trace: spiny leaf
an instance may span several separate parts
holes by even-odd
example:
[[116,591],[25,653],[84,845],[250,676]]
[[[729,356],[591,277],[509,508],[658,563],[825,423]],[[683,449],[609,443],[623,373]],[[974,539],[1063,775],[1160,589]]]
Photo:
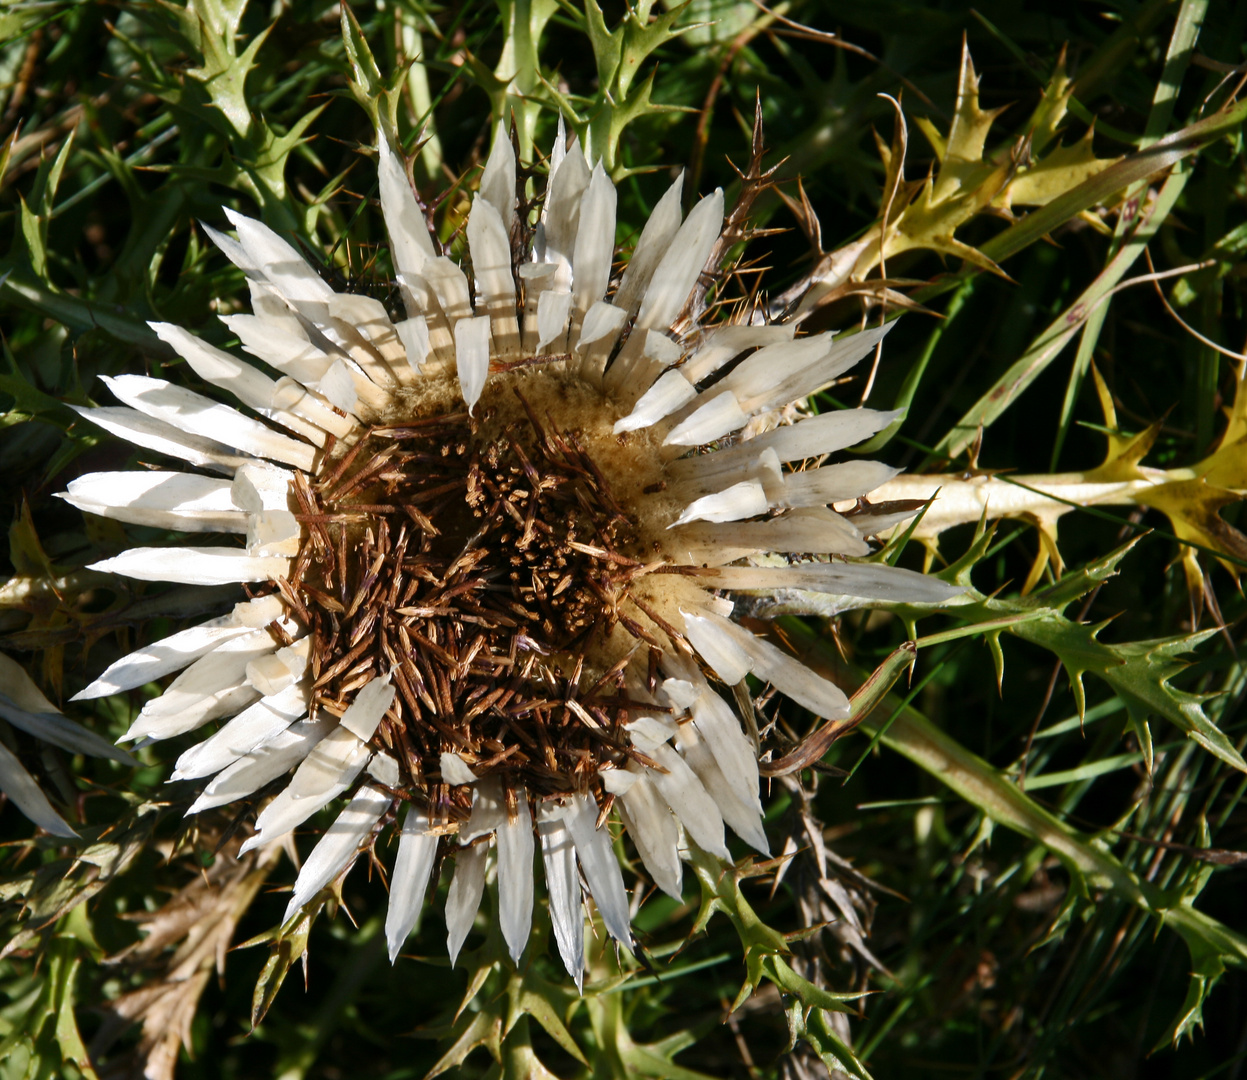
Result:
[[861,1080],[869,1080],[870,1076],[864,1065],[848,1045],[833,1030],[824,1011],[819,1009],[805,1010],[799,1000],[794,1000],[785,1010],[789,1031],[789,1047],[790,1051],[801,1040],[808,1042],[831,1074],[845,1071]]
[[23,1042],[31,1055],[40,1059],[41,1068],[25,1075],[43,1077],[63,1075],[65,1065],[73,1065],[88,1080],[99,1080],[76,1023],[75,1014],[77,976],[81,962],[82,944],[72,936],[63,934],[51,939],[42,952],[46,968],[39,993],[6,1039],[0,1042],[0,1061],[9,1063]]
[[[743,947],[746,976],[732,1006],[733,1012],[756,992],[764,979],[773,983],[783,993],[791,996],[800,1009],[803,1017],[821,1010],[849,1011],[846,1001],[861,998],[860,993],[835,993],[815,985],[796,973],[785,958],[790,952],[787,940],[759,917],[742,893],[740,885],[743,880],[756,875],[761,868],[750,859],[734,866],[725,865],[690,842],[691,859],[702,893],[701,907],[692,933],[702,931],[715,911],[722,912],[733,923]],[[860,1062],[834,1037],[810,1041],[821,1054],[826,1050],[839,1064],[865,1080],[869,1080]]]
[[503,1034],[509,1035],[519,1019],[526,1014],[532,1016],[561,1048],[586,1067],[588,1063],[560,1016],[555,1004],[560,1004],[565,1010],[575,998],[569,992],[543,978],[532,967],[516,979],[512,979],[508,986],[507,995],[508,1009]]
[[1092,361],[1091,369],[1098,399],[1104,418],[1105,435],[1108,441],[1106,456],[1101,465],[1090,474],[1105,482],[1138,479],[1144,475],[1137,467],[1153,444],[1160,430],[1160,422],[1155,423],[1139,435],[1128,436],[1121,433],[1112,396],[1097,366]]
[[[1115,159],[1095,158],[1091,130],[1069,147],[1058,147],[1037,158],[1055,138],[1072,90],[1062,64],[1030,121],[1029,135],[989,150],[986,144],[994,121],[1005,109],[983,110],[979,104],[979,81],[967,47],[963,44],[954,114],[946,137],[928,118],[915,121],[933,148],[939,166],[922,182],[896,184],[885,223],[880,221],[855,250],[851,279],[860,282],[879,264],[909,250],[926,250],[963,260],[976,268],[1003,275],[996,258],[959,240],[954,233],[973,218],[989,210],[1009,216],[1012,205],[1044,206],[1113,164]],[[888,145],[876,140],[887,174],[884,192],[891,192],[902,163],[898,161],[900,143]],[[814,290],[820,302],[826,302],[826,286]]]
[[397,126],[397,112],[400,92],[399,87],[404,71],[394,72],[388,80],[382,75],[358,20],[348,4],[342,4],[341,9],[341,35],[351,70],[348,86],[352,96],[369,115],[374,128],[382,127],[393,145],[399,145]]
[[[1057,546],[1057,521],[1081,505],[1099,510],[1111,506],[1141,506],[1156,509],[1167,516],[1174,539],[1220,556],[1227,571],[1236,576],[1247,559],[1247,536],[1222,518],[1219,510],[1240,501],[1247,492],[1247,436],[1239,436],[1242,392],[1237,394],[1227,428],[1208,455],[1196,465],[1163,470],[1141,464],[1162,427],[1159,420],[1137,435],[1124,435],[1117,429],[1115,409],[1108,388],[1092,366],[1110,447],[1100,466],[1081,472],[1010,476],[947,474],[903,476],[888,482],[872,493],[877,500],[930,499],[938,492],[931,509],[913,529],[913,537],[933,548],[942,532],[988,512],[1034,524],[1040,531],[1041,550],[1022,592],[1032,589],[1050,561],[1059,575],[1063,566]],[[1038,344],[1026,355],[1036,363],[1073,335],[1062,329],[1041,348]],[[1184,556],[1192,593],[1203,593],[1202,575],[1189,548]]]
[[595,56],[599,86],[608,90],[614,86],[615,76],[618,71],[622,53],[625,32],[621,26],[612,32],[607,28],[602,10],[596,0],[586,0],[585,9],[586,30]]
[[464,1015],[449,1032],[441,1036],[443,1042],[450,1041],[449,1047],[425,1076],[425,1080],[431,1080],[453,1068],[460,1066],[474,1049],[484,1045],[497,1062],[502,1059],[502,1018],[500,1008],[491,1002],[477,1012]]
[[954,114],[940,157],[940,166],[932,187],[932,201],[942,202],[961,192],[969,192],[982,185],[982,176],[985,163],[990,174],[992,166],[984,161],[984,150],[990,129],[994,121],[1007,107],[986,111],[979,108],[979,78],[975,72],[968,48],[963,41]]
[[[942,605],[871,604],[894,612],[907,623],[940,611],[985,634],[999,630],[1041,647],[1058,657],[1067,671],[1081,713],[1085,705],[1081,677],[1088,672],[1108,683],[1136,716],[1161,715],[1207,751],[1237,769],[1247,772],[1247,761],[1203,710],[1204,696],[1185,692],[1171,685],[1171,680],[1189,665],[1180,659],[1217,631],[1211,630],[1147,641],[1110,644],[1098,640],[1107,623],[1089,626],[1064,616],[1064,608],[1114,573],[1133,544],[1129,544],[1064,578],[1052,588],[1032,596],[990,598],[974,589],[968,578],[974,560],[964,558],[941,575],[964,587],[964,595]],[[783,599],[783,613],[825,613],[828,597],[794,591]],[[974,559],[981,558],[986,549],[986,533],[973,544]],[[1001,623],[1016,616],[1030,616]]]
[[649,56],[662,45],[702,25],[693,23],[677,25],[689,7],[690,0],[670,5],[665,13],[650,20],[641,19],[636,11],[629,10],[623,21],[620,63],[616,74],[615,85],[619,94],[626,98],[632,82]]
[[96,894],[127,869],[134,859],[148,847],[163,808],[159,804],[143,802],[137,805],[119,826],[107,829],[81,829],[85,843],[75,857],[52,861],[9,883],[0,897],[22,898],[21,929],[10,937],[0,954],[0,959],[27,947],[47,929]]
[[1074,83],[1069,77],[1066,65],[1066,51],[1063,47],[1052,74],[1044,88],[1043,95],[1025,126],[1030,134],[1033,152],[1040,153],[1059,135],[1061,125],[1065,118],[1073,95]]
[[[1136,906],[1182,936],[1191,952],[1193,976],[1186,1004],[1164,1042],[1190,1032],[1201,1020],[1200,1008],[1210,988],[1227,965],[1247,965],[1247,938],[1193,907],[1194,902],[1210,875],[1211,867],[1202,867],[1186,884],[1165,891],[1138,877],[1109,851],[1100,840],[1082,834],[1038,804],[1011,779],[960,745],[910,706],[890,700],[878,715],[884,715],[892,705],[898,710],[881,738],[886,743],[1000,824],[1042,844],[1062,861],[1072,881],[1069,895],[1053,930],[1057,933],[1091,896],[1089,887],[1111,890],[1118,898]],[[784,623],[787,639],[808,666],[846,686],[862,679],[832,647],[795,619]]]
[[1043,206],[1110,166],[1117,158],[1097,159],[1093,146],[1093,129],[1089,127],[1083,137],[1068,146],[1058,146],[1043,158],[1020,168],[1016,174],[993,201],[992,206],[1009,211],[1014,205],[1029,206]]
[[285,925],[257,936],[241,944],[237,948],[246,948],[267,941],[271,942],[270,953],[257,980],[252,999],[251,1022],[253,1029],[263,1021],[292,966],[298,960],[302,960],[306,970],[309,934],[314,921],[326,902],[323,892],[306,905]]

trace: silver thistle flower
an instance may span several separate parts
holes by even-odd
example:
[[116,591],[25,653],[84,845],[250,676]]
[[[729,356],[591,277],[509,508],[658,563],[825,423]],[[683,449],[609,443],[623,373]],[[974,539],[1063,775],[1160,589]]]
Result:
[[466,225],[470,271],[439,251],[397,155],[378,135],[380,198],[406,318],[394,322],[379,300],[333,291],[288,243],[262,224],[227,211],[237,235],[209,234],[248,278],[254,314],[224,317],[244,349],[281,375],[278,379],[168,323],[152,327],[206,380],[237,398],[242,410],[157,379],[129,374],[106,380],[122,406],[80,410],[103,429],[201,470],[98,473],[74,481],[64,497],[85,511],[149,526],[245,535],[245,546],[136,548],[95,567],[146,580],[249,586],[251,597],[226,616],[178,633],[112,664],[79,698],[116,693],[181,670],[163,695],[147,703],[124,738],[162,740],[227,721],[178,759],[173,779],[208,780],[190,813],[249,797],[294,770],[259,814],[249,847],[281,839],[338,797],[355,792],[299,870],[287,918],[347,870],[390,814],[405,803],[385,928],[393,960],[413,926],[440,858],[455,854],[446,914],[453,962],[478,912],[491,849],[496,856],[501,934],[518,962],[532,927],[535,852],[540,847],[557,949],[577,982],[585,969],[582,881],[613,938],[630,946],[629,900],[605,821],[617,809],[654,884],[679,898],[686,843],[727,859],[724,825],[765,853],[756,749],[720,691],[754,675],[822,718],[848,717],[844,692],[733,620],[730,593],[803,589],[879,599],[937,601],[956,592],[940,580],[846,558],[868,554],[867,537],[896,519],[844,517],[831,505],[865,495],[896,472],[875,462],[820,463],[883,428],[895,415],[862,409],[809,417],[792,408],[866,356],[884,333],[798,335],[796,321],[713,322],[689,302],[725,225],[722,191],[704,197],[682,221],[680,178],[657,205],[616,283],[616,188],[559,129],[539,217],[517,203],[516,162],[508,139],[497,137]]

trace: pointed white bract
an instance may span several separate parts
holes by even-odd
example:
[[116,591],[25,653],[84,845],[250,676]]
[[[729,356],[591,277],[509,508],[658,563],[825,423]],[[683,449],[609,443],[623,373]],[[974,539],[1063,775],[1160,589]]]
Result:
[[171,780],[196,779],[217,774],[257,747],[271,740],[307,714],[309,692],[302,685],[292,685],[271,696],[264,697],[234,717],[209,738],[184,752],[178,759]]
[[252,555],[246,549],[185,547],[181,548],[155,547],[132,549],[112,558],[89,565],[92,570],[116,573],[139,580],[172,582],[199,585],[217,585],[267,581],[288,575],[290,563],[288,558]]
[[731,486],[724,491],[702,497],[689,504],[680,517],[668,527],[672,528],[694,521],[724,522],[741,520],[766,513],[770,505],[763,485],[752,479]]
[[604,297],[609,278],[614,249],[616,205],[616,190],[599,162],[594,169],[588,186],[582,198],[573,257],[574,283],[573,302],[578,316],[582,318],[592,305]]
[[314,747],[297,768],[291,781],[262,811],[256,821],[256,833],[242,845],[241,852],[284,836],[349,788],[371,758],[371,750],[352,733],[338,726]]
[[407,812],[400,837],[390,888],[390,898],[385,927],[388,952],[391,963],[395,961],[401,948],[418,920],[431,875],[438,847],[438,835],[429,831],[430,823],[426,810],[411,805]]
[[333,363],[334,358],[308,340],[306,334],[293,332],[302,329],[297,323],[292,327],[284,323],[275,324],[273,320],[256,315],[230,315],[221,317],[221,321],[240,339],[243,349],[306,386],[315,388]]
[[724,213],[724,201],[722,189],[699,201],[679,228],[656,268],[637,313],[637,327],[641,329],[664,329],[672,325],[683,309],[721,231]]
[[176,458],[192,465],[228,474],[249,460],[248,456],[235,453],[215,440],[191,433],[165,421],[128,407],[110,407],[84,408],[70,405],[71,409],[85,419],[112,434],[137,446]]
[[306,471],[315,463],[314,447],[281,434],[229,406],[159,379],[133,375],[112,377],[102,377],[117,398],[138,411],[191,435],[212,440],[255,457],[265,457],[284,462]]
[[685,559],[690,563],[716,567],[756,553],[801,553],[811,555],[867,555],[871,550],[856,525],[827,507],[792,510],[782,515],[760,520],[719,524],[696,522],[680,527],[675,533],[687,552]]
[[613,430],[617,433],[651,426],[689,402],[696,396],[695,388],[690,384],[681,370],[665,372],[640,398],[629,415],[615,423]]
[[578,351],[586,351],[591,344],[599,347],[593,353],[606,352],[617,338],[626,320],[626,312],[605,301],[595,301],[585,316],[575,346]]
[[567,153],[549,183],[545,211],[545,232],[547,253],[550,261],[563,261],[570,263],[578,230],[582,196],[590,181],[591,175],[581,146],[578,142]]
[[663,742],[651,746],[647,752],[660,768],[647,771],[644,775],[672,810],[692,839],[702,848],[711,854],[725,859],[730,857],[724,838],[722,814],[712,797],[681,755],[667,743]]
[[327,716],[314,721],[295,723],[247,753],[215,776],[187,811],[188,815],[221,806],[248,796],[289,771],[305,759],[317,744],[336,727],[334,718]]
[[[384,934],[392,962],[417,923],[436,865],[454,863],[445,915],[452,964],[476,920],[487,880],[496,881],[498,928],[514,963],[521,963],[532,930],[538,840],[558,955],[579,986],[586,972],[584,892],[590,895],[609,935],[630,949],[630,902],[601,799],[611,798],[655,887],[680,899],[682,844],[729,860],[727,831],[767,853],[757,754],[725,692],[752,675],[823,718],[848,716],[846,695],[775,644],[731,621],[732,593],[831,593],[844,608],[861,599],[939,603],[956,597],[954,586],[887,565],[841,561],[870,554],[869,538],[902,518],[865,500],[895,469],[860,459],[824,464],[825,457],[868,439],[901,415],[860,408],[811,417],[803,400],[839,377],[880,343],[889,328],[806,334],[796,318],[767,324],[763,309],[724,325],[706,296],[727,252],[723,191],[705,196],[682,220],[683,174],[663,193],[616,277],[617,190],[605,167],[560,122],[543,196],[523,183],[507,128],[499,123],[464,226],[442,252],[390,136],[377,132],[378,186],[396,287],[392,297],[334,290],[291,242],[260,222],[226,211],[236,235],[206,231],[246,276],[253,313],[221,320],[261,368],[166,322],[152,328],[205,381],[231,397],[229,404],[154,377],[125,374],[104,380],[123,407],[78,409],[81,416],[137,446],[213,475],[170,469],[93,473],[73,480],[63,498],[84,512],[152,529],[235,534],[233,543],[133,547],[91,567],[146,581],[249,587],[259,598],[115,661],[77,696],[93,699],[177,675],[139,714],[125,738],[161,740],[221,722],[178,757],[171,780],[203,785],[190,813],[253,797],[284,776],[260,810],[244,851],[333,819],[298,872],[287,919],[348,870],[380,824],[408,804],[399,835]],[[508,682],[521,669],[554,719],[542,738],[604,726],[611,677],[632,701],[606,744],[563,775],[473,725],[518,713]],[[473,464],[463,479],[404,502],[387,487],[466,449],[354,459],[356,451],[414,429],[462,421]],[[515,525],[518,548],[538,534],[567,539],[548,590],[522,559],[498,560],[476,542],[493,514]],[[24,705],[0,694],[0,716],[74,753],[108,751],[44,701]],[[539,511],[544,492],[565,487],[616,512],[630,548]],[[40,825],[61,836],[69,829],[8,750],[0,745],[0,787]],[[480,575],[428,608],[409,607],[408,572],[441,582],[439,562]],[[606,579],[576,580],[581,555],[632,572],[643,585],[593,607]],[[402,640],[379,624],[393,611],[421,619],[463,614],[457,629]],[[529,610],[564,592],[587,621],[564,639]],[[499,598],[517,629],[506,650],[494,648],[480,602]],[[329,488],[359,480],[358,499],[335,517],[314,505]],[[332,520],[343,568],[317,578]],[[490,464],[484,442],[514,445],[517,464]],[[562,476],[539,474],[540,456],[573,462]],[[377,551],[408,544],[400,575]],[[540,216],[516,217],[532,193],[541,198]],[[597,649],[582,675],[579,634]],[[334,612],[332,633],[309,611]],[[460,692],[468,677],[497,682]],[[409,723],[423,708],[439,722]],[[506,480],[503,498],[485,489]]]
[[484,387],[489,367],[490,321],[487,316],[467,318],[455,324],[456,365],[463,397],[471,413],[479,399]]
[[723,627],[726,621],[708,613],[702,615],[685,613],[685,631],[689,640],[702,658],[722,681],[730,686],[739,683],[751,669],[751,659],[749,653],[741,644],[738,637]]
[[504,939],[514,962],[518,963],[528,939],[532,923],[534,839],[532,821],[525,792],[521,788],[516,794],[516,812],[513,820],[507,813],[497,828],[499,907],[499,919]]
[[304,905],[348,868],[352,864],[361,845],[391,803],[391,796],[367,784],[352,800],[322,836],[300,870],[282,922],[288,922]]
[[733,393],[729,390],[714,394],[706,403],[697,406],[692,413],[671,430],[664,440],[665,445],[680,447],[698,446],[713,442],[740,429],[748,422],[748,416]]
[[716,329],[709,333],[699,347],[690,357],[683,369],[686,379],[695,384],[705,379],[748,348],[770,345],[793,340],[796,328],[794,323],[756,326],[729,326]]
[[478,305],[483,301],[488,306],[509,303],[513,318],[516,293],[516,287],[511,267],[511,250],[508,230],[497,208],[482,195],[478,195],[468,220],[467,233],[475,280]]
[[[698,631],[711,650],[718,650],[717,655],[731,655],[734,665],[743,657],[748,670],[761,679],[772,683],[787,696],[819,716],[829,719],[847,718],[849,714],[849,701],[840,689],[767,641],[717,614],[708,612],[697,620]],[[725,683],[740,680],[724,678]],[[740,668],[732,666],[733,675]]]
[[783,479],[781,493],[777,501],[778,505],[786,507],[819,507],[864,496],[899,473],[899,470],[878,462],[864,461],[852,461],[788,475]]
[[681,199],[685,174],[682,170],[677,178],[657,204],[646,223],[626,268],[614,302],[631,315],[635,314],[659,264],[665,256],[680,227],[681,219]]
[[396,272],[419,273],[427,260],[436,256],[429,233],[428,225],[411,189],[405,169],[385,135],[378,131],[378,174],[381,204],[387,231],[391,240],[391,256]]
[[497,127],[490,154],[481,176],[479,189],[480,197],[486,200],[499,214],[505,235],[510,235],[515,216],[517,166],[513,146],[504,125],[500,123]]
[[89,474],[71,481],[62,498],[84,512],[136,524],[192,532],[246,532],[246,518],[230,497],[230,483],[226,480],[184,473],[152,471],[148,472],[110,472]]
[[[183,668],[231,638],[246,634],[249,628],[239,624],[229,615],[177,633],[156,643],[141,648],[116,661],[83,690],[73,696],[74,702],[112,695],[141,686]],[[273,618],[281,616],[278,610]]]
[[770,852],[763,825],[760,807],[756,807],[756,779],[754,783],[755,792],[751,792],[748,797],[742,797],[738,786],[728,779],[714,753],[695,725],[684,724],[677,734],[676,747],[715,804],[725,823],[739,836],[757,850],[766,855]]
[[612,848],[610,836],[606,828],[597,826],[599,807],[592,794],[570,796],[565,822],[573,841],[578,859],[587,883],[608,932],[624,947],[632,948],[628,903],[619,863]]
[[[257,271],[297,310],[316,310],[308,305],[327,304],[334,292],[307,263],[294,247],[262,223],[225,207],[224,212],[237,232],[237,244],[245,258],[246,264],[239,264],[241,269]],[[225,250],[228,257],[231,250]]]
[[209,345],[182,328],[172,324],[155,322],[149,324],[159,337],[177,351],[200,377],[232,394],[244,404],[256,409],[266,409],[271,407],[274,385],[273,381],[250,365],[221,350]]
[[583,981],[585,966],[583,909],[574,842],[561,816],[549,815],[539,818],[538,823],[549,902],[549,911],[557,948],[566,969],[580,987]]
[[387,674],[379,678],[374,678],[358,691],[354,700],[339,720],[340,727],[352,733],[362,742],[366,742],[372,738],[381,720],[393,703],[397,692],[391,681],[391,676]]
[[958,595],[964,590],[927,575],[881,563],[834,563],[807,563],[782,567],[720,567],[707,576],[723,588],[770,593],[780,589],[800,589],[876,600],[915,603],[942,603]]
[[678,902],[682,900],[682,869],[678,851],[679,825],[652,783],[644,776],[638,774],[635,781],[623,795],[620,802],[621,814],[646,869],[653,879],[656,886]]
[[165,739],[193,730],[209,720],[238,711],[261,696],[247,681],[246,668],[252,661],[276,649],[276,643],[266,629],[253,630],[225,641],[193,663],[175,679],[164,693],[146,704],[121,741],[143,738]]
[[487,845],[477,845],[459,851],[456,857],[454,874],[447,898],[445,913],[448,936],[447,944],[450,961],[453,968],[475,920],[483,893],[485,880]]
[[467,822],[460,826],[459,837],[461,845],[465,845],[481,837],[489,835],[504,824],[507,816],[505,807],[504,794],[500,777],[491,777],[474,787],[472,793],[472,810]]
[[543,350],[563,334],[566,330],[572,299],[570,292],[551,289],[541,293],[538,306],[537,319],[538,342],[536,347],[539,352]]
[[[692,715],[693,724],[680,724],[677,736],[697,732],[708,747],[724,778],[742,805],[750,808],[759,820],[759,833],[762,807],[759,795],[759,779],[756,752],[727,703],[709,685],[696,665],[678,656],[665,665],[680,676],[665,680],[661,687],[661,695],[678,710],[686,710]],[[706,779],[694,766],[694,770],[705,783]],[[716,798],[722,811],[724,803]]]

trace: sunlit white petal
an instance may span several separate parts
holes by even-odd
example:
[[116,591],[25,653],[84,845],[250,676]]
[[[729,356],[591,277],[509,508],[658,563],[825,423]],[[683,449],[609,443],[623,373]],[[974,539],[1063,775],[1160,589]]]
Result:
[[557,947],[564,966],[581,987],[585,968],[583,907],[574,844],[564,821],[556,818],[539,818],[538,823],[549,904],[550,917]]
[[301,868],[282,921],[287,921],[309,900],[335,879],[354,861],[361,845],[390,804],[391,796],[367,784],[361,789],[324,833]]
[[599,808],[592,794],[570,796],[565,823],[572,837],[578,859],[591,893],[608,932],[621,944],[628,948],[632,947],[628,902],[618,861],[613,850],[607,827],[597,828]]
[[476,917],[484,890],[487,845],[482,844],[460,849],[456,855],[454,874],[446,901],[445,915],[448,934],[448,953],[453,967]]
[[534,890],[533,866],[534,852],[533,824],[523,788],[516,791],[516,814],[513,821],[507,813],[497,829],[499,905],[499,922],[512,959],[518,964],[531,930]]
[[423,905],[437,851],[439,836],[429,831],[430,823],[426,812],[413,804],[408,808],[400,836],[390,887],[390,897],[385,926],[388,953],[391,963],[395,961],[402,946],[415,925]]

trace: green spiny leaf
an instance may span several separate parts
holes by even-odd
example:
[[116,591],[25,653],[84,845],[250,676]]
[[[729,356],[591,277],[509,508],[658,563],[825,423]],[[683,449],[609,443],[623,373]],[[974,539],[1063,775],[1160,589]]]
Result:
[[615,86],[615,77],[619,69],[624,41],[625,30],[621,27],[611,31],[607,28],[602,10],[596,0],[586,0],[585,9],[585,23],[587,32],[594,54],[597,70],[599,87],[608,93]]
[[531,1015],[560,1047],[579,1062],[587,1066],[588,1062],[560,1016],[555,1003],[561,1004],[565,1011],[574,999],[569,992],[543,978],[531,969],[510,980],[507,990],[508,1011],[503,1030],[504,1036],[510,1034],[521,1016]]
[[640,18],[637,13],[631,11],[625,16],[622,28],[622,45],[619,65],[615,84],[619,96],[627,98],[632,82],[651,53],[667,42],[695,28],[696,24],[676,25],[687,10],[689,0],[671,6],[666,13],[650,21]]
[[382,128],[393,146],[400,145],[397,128],[397,112],[403,71],[395,72],[388,81],[380,71],[359,21],[348,4],[341,4],[341,35],[351,70],[348,86],[353,99],[368,113],[374,128]]
[[808,1042],[818,1055],[830,1073],[846,1071],[860,1080],[870,1080],[870,1075],[864,1065],[851,1049],[835,1032],[828,1021],[825,1011],[820,1009],[804,1010],[799,1001],[794,1000],[785,1010],[789,1025],[790,1049],[803,1039]]
[[442,1038],[444,1042],[449,1040],[451,1044],[426,1075],[425,1080],[430,1080],[462,1064],[470,1053],[478,1047],[484,1046],[497,1062],[502,1060],[502,1034],[503,1020],[500,1002],[484,1002],[478,1012],[464,1014]]
[[309,936],[314,921],[327,900],[323,892],[306,905],[284,925],[256,936],[237,947],[244,948],[271,941],[270,953],[257,980],[252,999],[251,1020],[253,1029],[260,1024],[271,1007],[293,964],[301,958],[306,968]]

